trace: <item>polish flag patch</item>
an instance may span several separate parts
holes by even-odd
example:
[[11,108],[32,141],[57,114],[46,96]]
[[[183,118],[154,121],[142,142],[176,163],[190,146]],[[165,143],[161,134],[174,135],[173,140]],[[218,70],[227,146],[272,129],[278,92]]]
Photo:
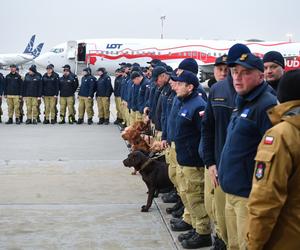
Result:
[[205,111],[200,111],[199,113],[200,117],[203,117],[205,113]]
[[266,136],[264,142],[264,144],[268,145],[272,145],[274,140],[274,137],[270,136]]

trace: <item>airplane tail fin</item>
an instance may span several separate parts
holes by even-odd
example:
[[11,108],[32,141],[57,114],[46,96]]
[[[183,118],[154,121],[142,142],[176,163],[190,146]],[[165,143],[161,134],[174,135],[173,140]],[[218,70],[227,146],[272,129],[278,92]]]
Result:
[[39,56],[42,50],[44,43],[40,43],[32,52],[31,54],[35,57],[33,58],[35,58]]
[[32,36],[23,53],[30,54],[33,52],[33,49],[35,38],[36,35],[32,35]]

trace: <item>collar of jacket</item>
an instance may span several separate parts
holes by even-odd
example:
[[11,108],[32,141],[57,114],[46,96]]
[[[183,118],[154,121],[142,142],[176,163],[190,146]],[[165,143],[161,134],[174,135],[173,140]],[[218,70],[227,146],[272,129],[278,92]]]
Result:
[[268,115],[273,125],[275,125],[279,123],[284,120],[292,124],[298,128],[299,130],[300,128],[300,100],[295,100],[287,102],[278,105],[268,110]]
[[183,102],[186,102],[192,98],[199,95],[198,91],[195,89],[191,92],[192,93],[187,96],[183,97],[178,97],[179,100]]
[[237,95],[236,100],[237,107],[240,108],[244,106],[247,103],[251,102],[259,96],[265,91],[268,86],[266,82],[263,82],[257,86],[247,94],[242,96],[243,95]]

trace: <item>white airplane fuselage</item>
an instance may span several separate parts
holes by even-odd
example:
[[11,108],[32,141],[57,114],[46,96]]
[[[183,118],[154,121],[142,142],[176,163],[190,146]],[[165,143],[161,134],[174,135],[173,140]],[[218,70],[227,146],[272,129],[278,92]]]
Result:
[[250,48],[251,52],[262,58],[266,52],[273,50],[278,51],[285,57],[286,63],[286,70],[300,68],[300,43],[288,42],[267,42],[245,41],[207,40],[188,40],[154,39],[85,39],[83,40],[71,41],[60,44],[56,46],[48,52],[41,55],[34,61],[42,67],[46,67],[50,63],[54,64],[57,71],[61,71],[62,65],[69,64],[74,69],[89,65],[93,71],[100,67],[105,67],[109,73],[113,73],[119,67],[119,63],[123,62],[127,62],[131,63],[136,62],[145,67],[149,61],[154,58],[159,59],[163,61],[174,68],[185,58],[192,58],[196,59],[200,67],[204,70],[208,67],[213,65],[216,58],[224,54],[228,53],[229,48],[236,43],[242,43],[246,45]]
[[20,65],[28,62],[34,59],[34,56],[30,54],[26,54],[20,53],[18,54],[0,54],[0,65],[3,66],[8,66],[12,64],[15,64]]

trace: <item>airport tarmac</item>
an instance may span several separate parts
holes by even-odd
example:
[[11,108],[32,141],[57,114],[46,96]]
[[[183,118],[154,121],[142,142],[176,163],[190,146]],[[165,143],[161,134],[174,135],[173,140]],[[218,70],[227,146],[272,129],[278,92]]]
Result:
[[[0,171],[0,249],[18,250],[63,249],[81,250],[94,249],[108,250],[127,249],[181,249],[177,237],[178,233],[171,233],[169,226],[170,216],[165,214],[166,204],[162,203],[158,197],[148,213],[140,213],[140,207],[146,203],[146,187],[139,175],[131,176],[131,170],[123,167],[122,161],[128,153],[128,149],[120,136],[120,132],[117,126],[113,125],[106,126],[92,125],[26,125],[6,125],[2,123],[0,127],[1,149]],[[2,106],[4,110],[4,121],[7,120],[7,109],[5,101]],[[111,107],[112,111],[111,122],[114,118],[115,109],[112,97]]]

